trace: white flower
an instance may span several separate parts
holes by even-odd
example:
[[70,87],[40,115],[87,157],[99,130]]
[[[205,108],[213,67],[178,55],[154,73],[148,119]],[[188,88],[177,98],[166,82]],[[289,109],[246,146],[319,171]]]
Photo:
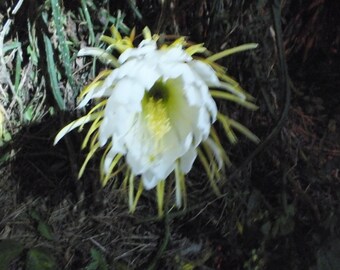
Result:
[[[165,186],[164,182],[173,171],[175,176],[176,200],[177,206],[181,206],[186,196],[184,176],[190,171],[197,156],[204,167],[214,191],[220,193],[215,181],[223,164],[230,163],[217,134],[212,125],[217,119],[221,124],[230,143],[236,143],[236,137],[232,129],[236,129],[254,141],[259,141],[249,130],[237,122],[218,112],[214,97],[234,102],[251,109],[256,109],[255,105],[248,101],[251,97],[231,78],[225,73],[225,69],[214,62],[230,54],[256,47],[256,44],[248,44],[227,50],[203,59],[194,58],[194,54],[208,52],[201,44],[188,46],[183,37],[170,44],[164,43],[160,48],[157,43],[158,36],[152,36],[147,28],[143,30],[144,39],[137,48],[132,47],[135,34],[134,30],[129,37],[122,37],[113,26],[112,37],[103,36],[102,40],[121,53],[118,59],[109,52],[99,48],[84,48],[79,52],[79,56],[96,55],[103,63],[112,65],[115,69],[102,71],[91,84],[85,87],[80,95],[80,108],[85,106],[94,99],[98,100],[88,114],[70,123],[59,132],[55,140],[55,144],[68,132],[87,123],[92,122],[81,148],[89,146],[90,150],[79,172],[79,178],[83,173],[86,165],[98,149],[105,147],[100,166],[103,186],[111,176],[121,171],[124,172],[123,186],[128,186],[130,211],[134,211],[142,190],[156,188],[159,214],[162,215]],[[135,195],[134,180],[137,176],[142,179]],[[124,158],[125,162],[120,162]]]
[[166,179],[176,166],[178,161],[180,170],[184,175],[189,172],[197,155],[196,150],[197,146],[209,136],[211,124],[216,120],[217,110],[215,102],[210,95],[208,86],[212,84],[218,85],[219,81],[214,71],[210,66],[192,58],[179,46],[164,50],[158,50],[155,41],[142,42],[138,48],[127,49],[118,59],[121,66],[117,68],[104,80],[102,85],[89,91],[79,106],[84,107],[90,99],[100,97],[107,97],[108,99],[102,123],[99,129],[99,141],[101,147],[111,140],[112,146],[105,159],[104,166],[105,173],[109,173],[109,168],[115,156],[121,154],[126,156],[126,160],[134,175],[141,175],[144,187],[148,189],[154,188],[158,182]]

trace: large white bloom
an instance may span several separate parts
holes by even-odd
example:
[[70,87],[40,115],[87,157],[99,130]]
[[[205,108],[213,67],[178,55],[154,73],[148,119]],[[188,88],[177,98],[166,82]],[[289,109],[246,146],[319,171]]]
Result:
[[[125,173],[123,187],[128,185],[130,210],[134,211],[139,197],[143,189],[151,189],[156,187],[159,214],[162,215],[165,186],[164,182],[173,171],[175,176],[176,200],[177,206],[181,206],[186,196],[184,175],[190,171],[197,156],[198,156],[207,174],[214,192],[219,193],[215,180],[224,163],[228,164],[229,160],[215,130],[211,127],[217,118],[230,142],[235,143],[237,139],[232,129],[236,129],[254,141],[258,141],[257,137],[241,124],[218,112],[213,97],[235,102],[250,109],[256,109],[255,105],[248,101],[252,99],[215,61],[233,53],[255,48],[257,44],[247,44],[226,50],[203,59],[194,58],[195,53],[207,53],[207,49],[201,44],[189,46],[182,37],[171,43],[163,43],[159,48],[157,42],[158,36],[152,36],[148,28],[143,31],[144,39],[136,49],[133,45],[135,34],[132,30],[130,37],[122,38],[118,31],[112,27],[112,37],[103,36],[102,40],[121,53],[117,60],[109,51],[98,48],[84,48],[79,52],[79,56],[96,56],[105,63],[114,66],[113,70],[108,69],[101,72],[92,83],[85,87],[81,93],[79,107],[84,107],[95,98],[94,107],[84,116],[67,125],[56,135],[55,144],[70,131],[87,123],[92,122],[81,148],[89,146],[90,150],[79,172],[79,178],[83,173],[86,165],[98,149],[105,147],[100,166],[103,186],[109,181],[110,176],[121,171]],[[142,180],[135,195],[134,179],[140,176]],[[124,158],[126,163],[120,162]]]
[[196,157],[196,148],[200,143],[208,138],[211,124],[215,121],[217,113],[216,105],[209,92],[209,85],[219,85],[219,81],[213,69],[208,65],[192,58],[179,46],[159,51],[154,40],[142,42],[138,48],[131,48],[122,53],[118,60],[121,66],[117,68],[106,78],[101,86],[95,88],[88,92],[80,106],[85,106],[91,98],[108,97],[103,120],[99,130],[99,138],[100,146],[104,146],[110,139],[112,143],[111,148],[105,159],[104,169],[107,173],[114,158],[117,154],[126,155],[126,160],[134,175],[141,175],[145,189],[154,188],[160,180],[165,180],[175,168],[178,160],[181,172],[185,174],[189,172]]

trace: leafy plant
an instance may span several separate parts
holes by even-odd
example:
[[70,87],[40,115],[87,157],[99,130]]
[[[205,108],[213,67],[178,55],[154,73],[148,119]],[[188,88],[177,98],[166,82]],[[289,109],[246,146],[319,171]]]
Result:
[[27,255],[26,264],[26,269],[29,270],[54,270],[58,269],[55,258],[54,257],[48,250],[41,248],[34,248],[30,249]]
[[105,258],[101,252],[94,248],[91,248],[91,252],[90,250],[92,260],[91,261],[89,265],[84,269],[88,270],[107,270],[108,268],[107,262],[106,262]]

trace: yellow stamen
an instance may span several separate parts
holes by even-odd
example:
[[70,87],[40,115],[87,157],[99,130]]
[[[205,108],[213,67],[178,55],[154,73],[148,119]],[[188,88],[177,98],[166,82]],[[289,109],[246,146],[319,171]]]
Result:
[[150,97],[147,102],[145,109],[146,113],[147,126],[149,130],[152,135],[156,140],[156,141],[160,141],[164,136],[166,133],[170,131],[171,127],[170,122],[165,105],[163,99],[160,99],[156,100],[152,97]]

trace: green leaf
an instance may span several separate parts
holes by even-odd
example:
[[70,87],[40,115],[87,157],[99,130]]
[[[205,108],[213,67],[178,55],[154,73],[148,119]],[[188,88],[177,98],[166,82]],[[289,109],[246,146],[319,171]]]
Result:
[[50,79],[51,86],[53,94],[54,97],[58,105],[58,106],[61,110],[65,110],[66,108],[58,82],[57,76],[58,72],[55,65],[54,59],[54,55],[52,45],[50,40],[44,33],[44,37],[43,35],[45,45],[46,55],[47,66]]
[[24,248],[22,244],[14,240],[9,239],[5,239],[0,241],[0,270],[5,270],[9,269],[9,266],[12,261],[20,255]]
[[49,240],[53,240],[54,238],[54,236],[50,226],[45,223],[46,222],[40,221],[38,225],[38,228],[37,229],[40,234],[45,238]]
[[47,224],[46,224],[40,216],[37,211],[33,210],[31,210],[30,213],[31,218],[33,218],[38,224],[37,229],[40,234],[40,235],[49,240],[54,240],[54,236],[51,227]]
[[29,212],[30,217],[34,219],[34,220],[39,222],[40,220],[41,222],[41,218],[39,214],[36,210],[34,210],[34,209]]
[[17,93],[17,94],[21,96],[21,93],[17,92],[19,91],[19,86],[22,73],[22,69],[21,65],[23,60],[22,58],[22,54],[21,47],[18,47],[18,50],[16,54],[16,59],[15,76],[15,90]]
[[108,268],[107,262],[106,262],[105,258],[101,252],[96,249],[92,248],[91,247],[91,251],[90,251],[92,259],[91,263],[84,269],[89,270],[107,270]]
[[29,270],[53,270],[58,269],[55,258],[51,255],[51,252],[45,249],[39,248],[33,248],[28,252],[26,262],[26,269]]
[[4,54],[8,51],[19,48],[21,46],[21,42],[15,41],[11,42],[9,42],[3,45],[3,54]]
[[33,119],[34,115],[34,108],[31,106],[29,106],[29,108],[28,106],[24,112],[24,117],[25,121],[29,122]]
[[87,5],[90,4],[86,2],[89,2],[85,0],[81,0],[81,6],[83,10],[85,17],[87,25],[89,32],[89,36],[90,41],[88,42],[92,45],[94,45],[96,40],[93,28],[93,24],[91,20],[91,17],[88,10]]
[[12,138],[11,134],[9,132],[5,132],[3,135],[3,138],[4,142],[7,142],[11,140]]

